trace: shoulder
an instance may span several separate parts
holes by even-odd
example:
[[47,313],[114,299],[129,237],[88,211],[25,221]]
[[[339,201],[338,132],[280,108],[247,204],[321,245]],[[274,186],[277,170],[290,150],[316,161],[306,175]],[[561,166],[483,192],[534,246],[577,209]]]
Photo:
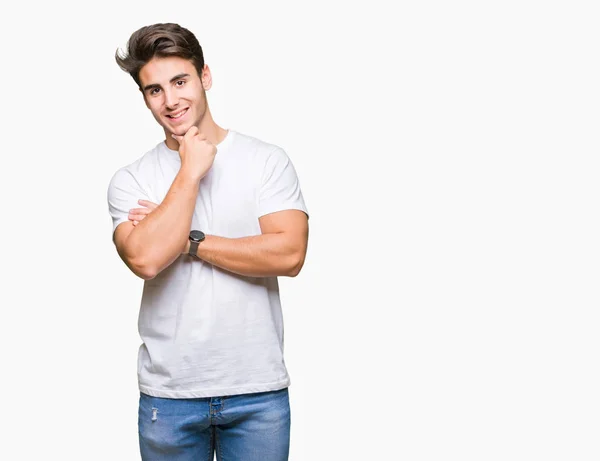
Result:
[[245,151],[249,157],[248,159],[254,170],[258,169],[257,173],[262,184],[278,180],[285,179],[290,182],[295,182],[296,172],[293,163],[285,150],[280,146],[276,144],[262,140],[258,138],[236,132],[235,143],[240,146],[240,151]]
[[287,156],[283,148],[278,145],[265,141],[256,137],[235,131],[234,132],[234,137],[232,145],[233,149],[240,152],[243,152],[252,157],[253,160],[261,160],[265,163],[271,156],[282,157],[287,157]]
[[157,163],[159,152],[163,143],[161,142],[145,153],[134,161],[126,165],[119,168],[112,176],[109,182],[109,189],[124,184],[129,184],[133,182],[139,183],[144,181],[154,170]]

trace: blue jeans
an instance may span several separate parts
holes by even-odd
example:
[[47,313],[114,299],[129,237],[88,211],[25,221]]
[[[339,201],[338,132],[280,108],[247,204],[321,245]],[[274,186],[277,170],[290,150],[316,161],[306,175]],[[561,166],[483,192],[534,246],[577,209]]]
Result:
[[288,388],[275,391],[219,397],[180,399],[159,398],[140,393],[138,421],[140,450],[143,461],[213,461],[215,450],[218,461],[288,461],[291,419]]

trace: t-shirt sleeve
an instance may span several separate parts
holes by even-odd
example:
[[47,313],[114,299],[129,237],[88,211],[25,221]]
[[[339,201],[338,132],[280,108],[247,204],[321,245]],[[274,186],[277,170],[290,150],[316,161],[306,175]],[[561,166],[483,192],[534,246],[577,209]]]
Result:
[[271,213],[291,209],[301,210],[308,215],[307,209],[305,205],[296,171],[291,161],[283,149],[277,148],[271,153],[267,159],[264,167],[259,195],[258,204],[259,217]]
[[149,196],[129,169],[119,169],[113,176],[109,184],[107,195],[109,212],[113,223],[113,234],[119,224],[128,221],[129,210],[133,208],[140,207],[138,200],[142,199],[146,200],[150,200]]

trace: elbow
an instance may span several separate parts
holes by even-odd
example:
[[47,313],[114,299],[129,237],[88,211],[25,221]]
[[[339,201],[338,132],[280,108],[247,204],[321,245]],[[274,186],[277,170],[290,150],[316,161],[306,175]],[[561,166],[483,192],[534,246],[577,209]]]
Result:
[[144,280],[149,280],[154,278],[161,271],[152,260],[152,255],[147,252],[141,251],[139,244],[132,240],[132,232],[124,243],[117,245],[117,250],[121,258],[132,272],[137,276]]
[[144,280],[150,280],[156,277],[157,274],[158,276],[158,272],[152,271],[141,271],[143,272],[138,272],[136,275]]
[[159,272],[157,268],[145,262],[141,261],[131,260],[128,265],[134,274],[144,280],[150,280],[156,277]]
[[158,275],[159,271],[154,267],[146,265],[138,268],[138,272],[135,274],[137,275],[144,280],[150,280],[154,278]]
[[303,266],[304,262],[304,256],[302,255],[297,255],[291,260],[291,264],[289,268],[286,275],[290,277],[296,277],[300,272]]

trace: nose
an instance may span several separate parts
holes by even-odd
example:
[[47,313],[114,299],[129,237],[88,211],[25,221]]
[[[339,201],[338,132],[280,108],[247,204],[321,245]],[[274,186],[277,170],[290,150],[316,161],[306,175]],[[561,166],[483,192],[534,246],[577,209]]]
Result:
[[165,104],[168,109],[173,109],[177,107],[178,103],[179,100],[175,91],[169,90],[165,90]]

